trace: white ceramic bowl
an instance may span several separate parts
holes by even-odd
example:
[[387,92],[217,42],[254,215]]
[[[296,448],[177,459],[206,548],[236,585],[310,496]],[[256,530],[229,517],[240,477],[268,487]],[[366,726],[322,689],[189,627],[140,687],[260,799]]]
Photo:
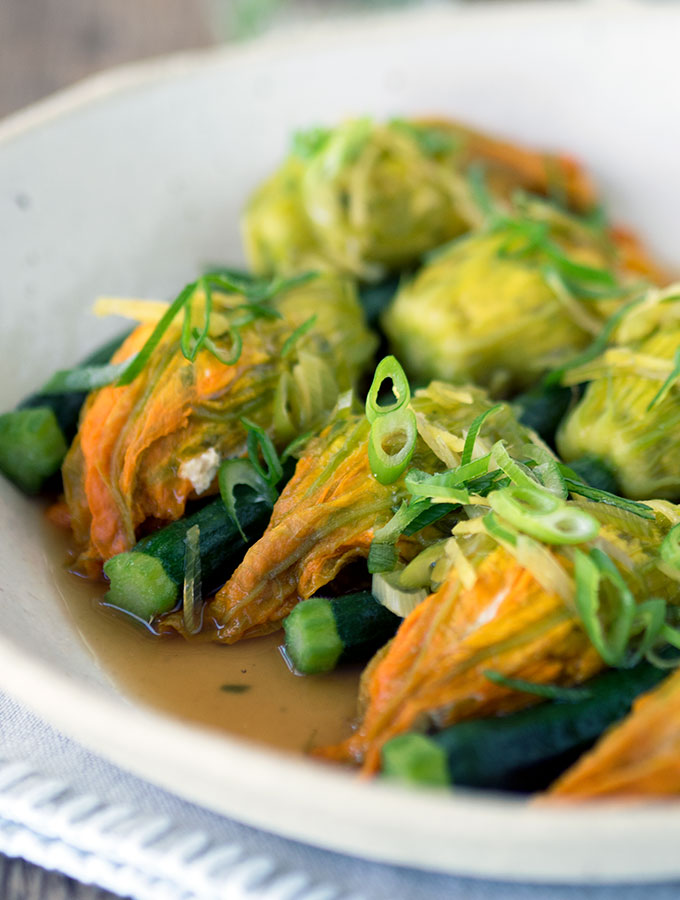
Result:
[[[512,137],[575,152],[592,166],[616,214],[634,224],[667,261],[680,260],[680,116],[676,64],[680,11],[663,5],[600,7],[555,4],[427,10],[292,33],[239,48],[153,62],[99,77],[0,124],[0,408],[7,408],[59,366],[66,366],[105,336],[105,327],[81,315],[98,292],[158,296],[171,295],[206,260],[240,260],[237,215],[249,190],[280,158],[292,129],[360,113],[386,115],[430,112],[449,114]],[[680,808],[664,807],[545,810],[495,797],[467,794],[445,796],[357,782],[347,775],[187,725],[123,699],[80,642],[51,581],[49,566],[35,532],[39,511],[0,480],[0,600],[2,611],[0,684],[60,728],[123,767],[218,811],[278,833],[370,858],[459,873],[563,881],[657,879],[680,875]]]

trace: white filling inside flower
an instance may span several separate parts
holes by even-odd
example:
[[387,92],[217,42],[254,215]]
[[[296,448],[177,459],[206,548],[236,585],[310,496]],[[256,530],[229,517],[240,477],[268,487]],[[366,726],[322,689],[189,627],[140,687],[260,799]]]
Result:
[[179,469],[179,477],[190,481],[197,495],[204,493],[212,484],[220,464],[220,456],[214,448],[210,448],[199,455],[183,462]]

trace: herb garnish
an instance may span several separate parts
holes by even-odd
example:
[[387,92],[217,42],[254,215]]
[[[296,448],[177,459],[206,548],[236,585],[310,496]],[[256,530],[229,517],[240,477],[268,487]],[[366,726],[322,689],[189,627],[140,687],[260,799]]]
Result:
[[[214,269],[186,286],[170,305],[139,352],[121,363],[96,366],[83,366],[57,372],[41,389],[41,394],[58,394],[92,390],[114,383],[119,386],[128,385],[140,374],[170,325],[178,314],[184,313],[180,344],[183,355],[190,361],[194,361],[200,349],[205,348],[225,365],[232,365],[239,361],[242,349],[241,328],[259,318],[280,319],[282,314],[267,304],[277,296],[316,277],[316,273],[310,272],[288,278],[254,279],[234,273],[227,269]],[[229,354],[209,337],[210,321],[214,303],[213,289],[229,294],[242,294],[246,302],[228,311],[232,320],[228,331],[232,340]],[[205,298],[205,309],[202,329],[195,328],[192,323],[192,305],[198,290],[203,291]],[[293,332],[284,346],[296,340],[314,324],[309,320]]]
[[531,682],[522,679],[506,676],[499,672],[492,670],[485,670],[483,674],[486,678],[494,683],[515,691],[532,694],[547,699],[568,702],[578,702],[592,697],[592,692],[586,688],[564,687],[556,685]]
[[242,694],[247,692],[252,689],[252,685],[248,684],[234,683],[228,683],[220,685],[220,691],[228,693],[237,694]]
[[647,412],[651,411],[657,404],[661,403],[670,390],[673,385],[680,376],[680,346],[676,351],[673,358],[673,368],[664,382],[647,407]]
[[291,333],[284,343],[281,352],[281,357],[286,357],[293,349],[298,340],[304,336],[316,323],[317,319],[317,315],[312,315]]

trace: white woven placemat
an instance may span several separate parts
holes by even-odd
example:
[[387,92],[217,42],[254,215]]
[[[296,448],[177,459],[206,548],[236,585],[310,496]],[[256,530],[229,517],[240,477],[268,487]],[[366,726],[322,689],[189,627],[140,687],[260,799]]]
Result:
[[680,885],[587,887],[505,884],[453,877],[376,864],[316,849],[244,826],[185,801],[120,770],[54,730],[12,699],[0,693],[0,853],[21,858],[135,900],[463,900],[665,900],[675,900],[680,894]]

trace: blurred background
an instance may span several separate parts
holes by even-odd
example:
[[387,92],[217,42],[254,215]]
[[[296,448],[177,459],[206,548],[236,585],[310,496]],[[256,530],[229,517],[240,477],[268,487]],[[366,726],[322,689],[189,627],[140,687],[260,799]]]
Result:
[[225,41],[243,40],[270,29],[366,11],[387,10],[411,5],[443,2],[447,0],[0,0],[0,118],[88,75],[114,65],[171,52],[207,47]]

